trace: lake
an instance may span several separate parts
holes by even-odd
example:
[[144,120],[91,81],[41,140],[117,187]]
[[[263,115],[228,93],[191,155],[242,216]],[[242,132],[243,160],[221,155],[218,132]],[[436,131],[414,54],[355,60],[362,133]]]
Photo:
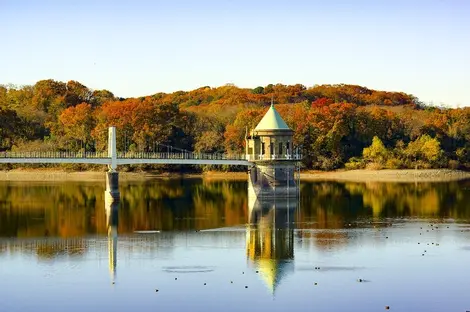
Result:
[[242,181],[211,181],[199,179],[173,179],[139,182],[122,182],[120,186],[121,197],[119,202],[106,201],[104,183],[48,182],[37,183],[0,182],[0,311],[325,311],[383,311],[388,307],[392,311],[470,311],[470,302],[467,292],[470,287],[470,271],[467,267],[470,257],[470,181],[442,183],[376,183],[302,182],[299,199],[270,201],[249,199],[247,193],[248,182]]

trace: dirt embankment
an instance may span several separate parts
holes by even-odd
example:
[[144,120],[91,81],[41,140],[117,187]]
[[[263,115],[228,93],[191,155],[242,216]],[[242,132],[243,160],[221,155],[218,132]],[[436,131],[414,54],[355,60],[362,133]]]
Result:
[[334,180],[339,181],[376,182],[437,182],[454,181],[466,179],[470,179],[470,172],[466,172],[457,170],[443,169],[420,169],[416,170],[412,169],[407,169],[395,170],[388,169],[384,170],[355,170],[343,171],[321,172],[316,172],[314,171],[301,173],[301,179],[304,180],[316,181]]
[[[59,182],[62,181],[90,182],[97,181],[104,181],[106,177],[105,172],[93,171],[77,172],[73,172],[58,170],[52,170],[48,169],[44,170],[40,169],[30,169],[32,170],[16,169],[18,170],[0,171],[0,181],[55,181]],[[120,181],[141,181],[153,179],[189,178],[201,178],[215,180],[238,180],[247,178],[247,172],[207,172],[200,174],[157,173],[147,172],[120,172],[119,177]]]

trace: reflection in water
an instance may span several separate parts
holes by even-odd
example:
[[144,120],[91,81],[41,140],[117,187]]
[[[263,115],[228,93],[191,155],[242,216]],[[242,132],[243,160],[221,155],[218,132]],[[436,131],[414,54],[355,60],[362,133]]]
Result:
[[293,271],[294,247],[294,232],[293,227],[296,209],[299,201],[294,198],[290,198],[283,200],[264,200],[261,198],[250,198],[249,223],[247,227],[246,242],[247,254],[248,258],[257,269],[273,295],[283,276]]
[[[445,183],[420,183],[416,184],[328,182],[302,183],[301,200],[269,201],[247,197],[247,182],[207,181],[193,179],[126,183],[121,186],[122,195],[120,201],[108,196],[101,184],[85,183],[0,183],[0,311],[53,311],[57,310],[102,311],[108,310],[171,311],[258,311],[260,306],[269,311],[306,311],[314,307],[319,311],[378,311],[385,306],[408,311],[464,311],[469,308],[465,290],[470,287],[470,275],[467,261],[469,254],[470,185],[468,181]],[[117,278],[117,247],[120,254],[118,287],[109,287]],[[135,234],[136,230],[161,231],[157,235]],[[102,264],[108,256],[111,279]],[[253,271],[242,275],[248,265]],[[265,283],[276,300],[267,293]],[[294,225],[296,238],[294,258]]]
[[113,284],[115,283],[117,262],[117,255],[118,233],[118,218],[119,206],[120,202],[118,196],[112,196],[109,192],[105,192],[105,208],[107,219],[106,223],[108,230],[108,246],[109,268]]
[[[296,220],[298,228],[339,229],[357,225],[358,219],[377,222],[386,218],[400,218],[465,219],[470,218],[470,181],[459,182],[404,184],[397,183],[303,182],[301,186],[301,198],[298,216]],[[122,192],[118,212],[120,223],[116,225],[121,235],[143,230],[177,231],[198,230],[243,225],[250,218],[255,218],[252,223],[258,222],[256,216],[249,216],[247,189],[247,182],[239,181],[212,181],[193,179],[184,180],[163,180],[132,183],[123,183],[120,187]],[[107,235],[107,214],[103,206],[105,191],[102,183],[28,183],[0,182],[0,237],[33,238],[51,238],[64,237],[77,238],[89,235]],[[56,247],[51,245],[41,251],[43,255],[74,251],[79,253],[82,247]],[[345,241],[342,237],[335,241]]]

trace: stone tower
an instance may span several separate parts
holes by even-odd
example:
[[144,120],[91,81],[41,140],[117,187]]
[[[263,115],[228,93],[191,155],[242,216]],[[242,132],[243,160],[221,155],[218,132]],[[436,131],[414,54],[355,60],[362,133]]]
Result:
[[296,197],[298,193],[297,184],[294,178],[295,172],[296,164],[300,157],[293,147],[293,132],[287,125],[276,110],[272,103],[271,106],[258,125],[246,135],[246,151],[247,159],[253,162],[254,166],[249,171],[249,196],[265,198],[277,198]]

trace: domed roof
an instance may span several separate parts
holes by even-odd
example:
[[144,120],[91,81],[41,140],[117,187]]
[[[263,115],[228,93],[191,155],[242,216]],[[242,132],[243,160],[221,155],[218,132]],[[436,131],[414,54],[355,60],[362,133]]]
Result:
[[264,116],[256,127],[255,130],[291,130],[282,118],[275,108],[273,104],[272,103],[270,108]]

